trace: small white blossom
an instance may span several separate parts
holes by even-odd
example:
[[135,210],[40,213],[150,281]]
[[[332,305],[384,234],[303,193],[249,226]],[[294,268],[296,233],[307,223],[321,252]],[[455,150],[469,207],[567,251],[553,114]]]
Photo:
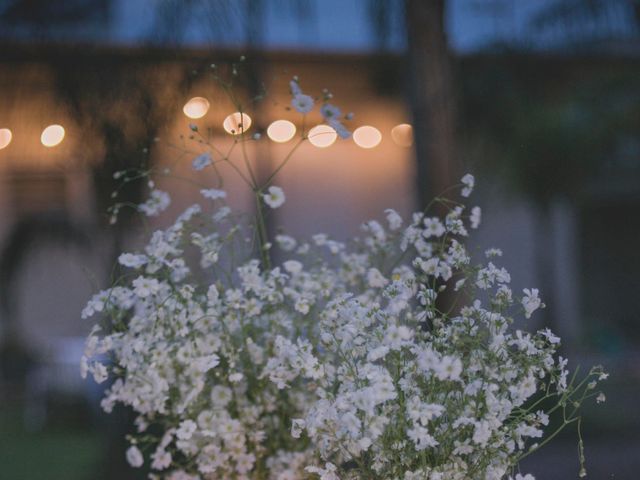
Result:
[[375,288],[381,288],[385,286],[388,282],[388,281],[382,274],[379,270],[375,268],[370,268],[367,274],[367,280],[370,287]]
[[160,284],[157,279],[140,276],[134,280],[133,280],[132,284],[134,288],[134,292],[137,296],[141,298],[145,298],[151,295],[154,295],[158,293],[160,289]]
[[294,109],[300,113],[306,114],[313,110],[314,104],[313,100],[310,96],[300,93],[294,95],[291,103]]
[[296,274],[301,272],[303,269],[303,265],[299,261],[293,260],[289,260],[283,263],[283,265],[284,269],[288,272],[292,274]]
[[385,210],[387,220],[389,225],[389,229],[393,231],[397,230],[401,228],[403,222],[402,218],[395,210],[391,209]]
[[136,269],[140,268],[148,262],[148,258],[144,255],[138,254],[124,253],[119,256],[118,261],[123,266]]
[[181,440],[189,440],[197,429],[197,425],[194,421],[190,420],[186,420],[181,422],[176,432],[176,437]]
[[170,203],[170,199],[169,195],[165,192],[158,190],[153,190],[150,195],[150,198],[144,203],[138,205],[138,209],[143,213],[148,216],[157,216],[168,207]]
[[480,207],[476,206],[472,208],[470,217],[471,227],[471,228],[476,229],[479,227],[481,220],[481,211]]
[[466,174],[462,177],[461,182],[462,182],[464,186],[461,192],[461,195],[466,198],[470,196],[472,192],[475,185],[475,179],[473,175],[469,174]]
[[538,289],[524,289],[523,291],[525,295],[522,299],[522,304],[524,308],[525,312],[525,316],[527,319],[530,318],[533,312],[542,306],[542,302],[538,295],[539,293]]
[[131,445],[126,452],[126,457],[127,461],[132,467],[137,468],[141,467],[144,463],[144,459],[142,454],[136,445]]
[[194,158],[192,162],[192,166],[194,170],[199,171],[203,170],[203,169],[212,164],[212,158],[210,152],[206,152]]
[[274,208],[278,208],[284,204],[285,200],[285,196],[284,192],[280,187],[274,186],[270,186],[267,193],[263,194],[263,198],[265,202],[269,207]]
[[227,194],[224,190],[214,189],[201,189],[200,192],[205,198],[213,200],[222,199],[226,198]]

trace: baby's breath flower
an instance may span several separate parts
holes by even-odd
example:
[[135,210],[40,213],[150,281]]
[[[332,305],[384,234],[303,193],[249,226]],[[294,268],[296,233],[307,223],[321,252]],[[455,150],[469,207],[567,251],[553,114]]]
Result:
[[313,98],[307,95],[300,93],[298,93],[293,96],[292,103],[293,108],[300,113],[306,114],[313,110],[314,104]]
[[212,158],[210,152],[206,152],[194,158],[192,162],[192,166],[194,170],[199,171],[203,170],[207,166],[212,164]]
[[138,447],[132,444],[126,452],[126,457],[127,461],[132,467],[137,468],[141,467],[144,463],[144,459],[142,454]]
[[[363,222],[360,237],[344,243],[320,232],[304,242],[281,233],[272,238],[263,223],[262,202],[272,208],[282,207],[286,197],[281,187],[258,185],[259,201],[256,225],[246,225],[244,218],[216,200],[226,199],[226,191],[204,187],[199,193],[213,202],[188,206],[170,225],[153,232],[141,253],[121,253],[118,264],[129,268],[115,286],[94,295],[82,312],[83,319],[98,315],[100,324],[91,330],[81,362],[81,373],[100,383],[112,378],[101,404],[107,413],[120,404],[135,410],[137,433],[128,436],[127,460],[132,467],[149,466],[152,479],[195,480],[204,478],[341,479],[459,480],[484,479],[534,480],[530,474],[512,474],[520,459],[542,446],[555,411],[566,425],[577,418],[571,411],[593,396],[598,404],[606,400],[596,384],[607,377],[602,367],[592,367],[585,381],[574,382],[564,358],[557,355],[561,339],[547,328],[532,333],[512,327],[520,316],[528,318],[543,305],[536,288],[524,289],[520,303],[513,298],[510,273],[497,263],[502,252],[492,248],[484,253],[493,260],[476,265],[467,248],[468,227],[478,228],[481,210],[474,206],[467,217],[464,205],[452,205],[441,218],[430,212],[415,212],[405,226],[397,211],[386,209],[382,218]],[[169,194],[156,189],[150,179],[151,196],[137,208],[146,215],[157,215],[169,206]],[[340,136],[348,136],[338,108],[328,103],[332,95],[325,90],[321,114]],[[313,107],[313,99],[301,91],[297,77],[289,83],[294,109],[307,114]],[[208,152],[195,158],[193,167],[199,171],[214,162]],[[462,197],[470,195],[476,181],[469,173],[462,178]],[[279,246],[277,261],[271,257],[272,239]]]
[[200,192],[205,198],[213,200],[222,199],[226,198],[227,194],[224,190],[214,189],[201,189]]
[[284,192],[280,187],[274,186],[270,186],[267,193],[263,194],[263,198],[266,204],[273,209],[278,208],[284,204],[285,200],[285,196]]
[[152,190],[150,197],[145,203],[138,205],[138,209],[143,213],[148,216],[157,216],[168,207],[170,203],[170,199],[169,195],[165,192],[158,190]]
[[462,182],[464,186],[461,192],[461,195],[466,198],[470,196],[474,188],[475,184],[475,179],[473,175],[469,174],[466,174],[462,177],[461,182]]

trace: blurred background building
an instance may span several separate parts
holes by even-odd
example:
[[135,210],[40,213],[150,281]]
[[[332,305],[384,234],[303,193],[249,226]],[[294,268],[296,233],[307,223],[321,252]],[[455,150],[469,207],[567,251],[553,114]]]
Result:
[[[238,89],[252,118],[251,131],[264,134],[249,151],[264,174],[292,147],[266,136],[267,127],[276,120],[296,121],[289,105],[288,80],[297,74],[305,91],[316,94],[328,87],[343,111],[356,113],[350,127],[373,126],[381,135],[335,142],[324,149],[305,143],[279,180],[289,199],[271,223],[299,236],[324,231],[343,239],[357,232],[359,224],[391,206],[406,214],[471,170],[478,178],[477,202],[483,208],[484,223],[470,244],[479,250],[498,245],[517,289],[539,285],[548,307],[533,326],[549,325],[562,336],[573,365],[603,363],[611,372],[606,406],[587,410],[584,424],[590,478],[635,479],[640,468],[640,416],[635,408],[640,389],[640,67],[640,4],[635,0],[121,0],[0,0],[0,466],[2,478],[95,479],[135,478],[123,465],[123,449],[117,441],[127,423],[124,411],[120,424],[97,414],[98,387],[79,380],[77,364],[89,326],[78,314],[91,294],[108,284],[117,253],[139,240],[142,230],[132,217],[110,227],[108,210],[116,184],[112,173],[131,166],[167,166],[187,177],[199,145],[188,144],[189,156],[179,150],[193,122],[220,143],[232,142],[222,123],[236,109],[210,77],[213,68],[228,75],[232,63],[241,64]],[[577,446],[573,432],[524,466],[544,480],[578,478]],[[192,187],[167,183],[177,205],[160,223],[194,200]],[[249,208],[250,194],[230,174],[227,185],[233,206]],[[146,184],[133,182],[118,197],[138,204],[148,191]]]

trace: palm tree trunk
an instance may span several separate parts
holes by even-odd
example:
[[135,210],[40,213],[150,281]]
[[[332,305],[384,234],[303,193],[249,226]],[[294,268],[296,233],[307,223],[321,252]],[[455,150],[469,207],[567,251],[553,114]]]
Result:
[[436,195],[452,184],[456,177],[457,166],[455,148],[455,107],[453,87],[453,76],[444,23],[445,9],[445,0],[405,0],[405,12],[408,35],[409,103],[412,111],[414,131],[417,175],[417,189],[419,206],[423,207]]

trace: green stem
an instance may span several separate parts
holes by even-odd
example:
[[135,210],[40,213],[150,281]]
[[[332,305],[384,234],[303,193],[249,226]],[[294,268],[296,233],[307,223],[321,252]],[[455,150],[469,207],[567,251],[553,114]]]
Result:
[[256,202],[257,230],[259,247],[262,262],[263,270],[270,270],[271,266],[270,253],[267,247],[268,241],[268,234],[264,214],[261,190],[259,189],[254,190]]
[[292,158],[293,154],[306,139],[306,138],[302,137],[296,144],[287,155],[284,159],[272,173],[267,179],[261,188],[265,188],[270,185],[272,181],[279,172],[288,162]]

